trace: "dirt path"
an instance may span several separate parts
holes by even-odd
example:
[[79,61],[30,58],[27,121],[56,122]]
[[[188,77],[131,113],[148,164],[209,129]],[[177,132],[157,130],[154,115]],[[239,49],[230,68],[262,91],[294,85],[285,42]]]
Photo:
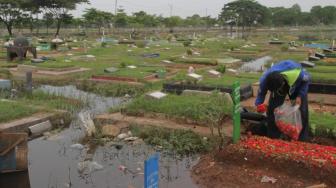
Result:
[[[165,119],[166,118],[161,118],[139,117],[122,115],[121,113],[116,113],[112,114],[108,114],[98,115],[94,120],[103,124],[106,123],[111,124],[109,123],[117,124],[115,123],[125,122],[129,124],[133,124],[143,126],[151,126],[167,128],[171,129],[175,129],[190,130],[194,131],[194,132],[204,136],[208,136],[212,134],[211,133],[210,129],[206,126],[201,126],[192,124],[182,123],[171,120]],[[232,136],[232,125],[231,120],[224,125],[223,132],[225,136]],[[217,130],[213,133],[217,134]]]

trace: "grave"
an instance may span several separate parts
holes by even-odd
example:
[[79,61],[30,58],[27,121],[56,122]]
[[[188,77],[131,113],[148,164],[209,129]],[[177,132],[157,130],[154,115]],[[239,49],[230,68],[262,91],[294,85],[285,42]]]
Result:
[[149,98],[156,99],[161,99],[167,96],[168,95],[164,93],[159,91],[155,91],[157,92],[152,92],[145,95]]

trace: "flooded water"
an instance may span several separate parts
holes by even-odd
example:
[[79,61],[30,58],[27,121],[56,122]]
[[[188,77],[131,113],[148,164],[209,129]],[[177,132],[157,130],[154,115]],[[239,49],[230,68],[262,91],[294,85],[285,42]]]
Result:
[[265,56],[263,57],[262,57],[258,59],[248,62],[242,65],[240,69],[238,70],[241,72],[259,72],[265,70],[264,66],[271,60],[272,60],[272,57],[270,56]]
[[[16,187],[28,188],[30,183],[30,187],[35,188],[60,188],[64,187],[85,188],[129,188],[142,188],[144,180],[144,162],[148,157],[156,152],[152,147],[145,144],[131,145],[127,145],[120,143],[123,147],[117,149],[113,143],[109,143],[104,146],[99,146],[93,150],[86,146],[82,149],[75,149],[70,146],[77,143],[85,136],[79,126],[75,118],[70,127],[57,134],[46,138],[42,137],[28,142],[29,154],[29,175],[24,173],[10,178],[11,182],[20,181]],[[181,159],[171,156],[160,154],[160,187],[167,188],[175,188],[179,187],[190,188],[197,187],[192,181],[190,174],[190,168],[198,162],[198,156],[186,157]],[[71,86],[62,87],[44,86],[39,88],[46,92],[87,101],[89,107],[82,110],[88,110],[95,114],[103,113],[112,106],[122,103],[122,99],[116,98],[107,98],[77,90],[75,87]],[[91,162],[97,162],[87,168],[83,168],[84,164],[88,164]],[[15,187],[9,182],[1,185],[7,185],[4,187]],[[120,166],[125,166],[128,170],[124,171],[120,170]]]

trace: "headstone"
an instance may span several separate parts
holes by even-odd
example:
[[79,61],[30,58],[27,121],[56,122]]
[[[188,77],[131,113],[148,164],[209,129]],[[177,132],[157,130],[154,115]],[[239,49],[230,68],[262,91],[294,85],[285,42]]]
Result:
[[119,69],[114,67],[111,67],[104,69],[104,72],[109,73],[113,73],[118,71]]
[[45,62],[45,60],[37,58],[38,59],[31,59],[31,63],[34,63],[32,64],[37,63],[41,63]]
[[167,96],[168,95],[164,93],[159,91],[155,91],[157,92],[148,93],[146,96],[153,99],[161,99]]
[[133,65],[129,65],[131,66],[127,66],[127,68],[134,69],[138,68],[137,67]]
[[209,70],[208,73],[214,76],[218,77],[222,74],[221,73],[215,70]]
[[323,48],[323,52],[326,53],[332,53],[333,51],[333,50],[325,48],[324,50]]
[[166,63],[169,64],[174,63],[172,61],[168,60],[162,60],[162,63]]
[[312,67],[310,68],[315,67],[315,64],[311,62],[307,61],[303,61],[299,63],[303,66],[301,67]]
[[227,72],[233,74],[238,75],[239,74],[237,70],[233,69],[227,69]]
[[315,55],[315,56],[320,58],[321,59],[325,58],[325,54],[320,53],[316,52]]
[[201,80],[203,78],[202,75],[201,75],[194,73],[190,73],[192,74],[187,74],[188,77],[198,80]]
[[157,153],[149,158],[149,159],[145,161],[144,166],[144,188],[158,188],[159,186],[159,154]]
[[311,61],[316,61],[320,60],[320,58],[315,56],[309,56],[308,60]]

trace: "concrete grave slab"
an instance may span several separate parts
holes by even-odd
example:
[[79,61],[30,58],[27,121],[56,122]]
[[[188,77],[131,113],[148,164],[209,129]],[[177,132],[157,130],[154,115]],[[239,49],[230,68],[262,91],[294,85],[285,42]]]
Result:
[[157,92],[154,92],[146,94],[147,97],[154,99],[161,99],[167,96],[168,95],[164,93],[159,91],[155,91]]
[[189,73],[191,74],[187,74],[187,76],[194,79],[200,80],[204,77],[203,76],[195,73]]

